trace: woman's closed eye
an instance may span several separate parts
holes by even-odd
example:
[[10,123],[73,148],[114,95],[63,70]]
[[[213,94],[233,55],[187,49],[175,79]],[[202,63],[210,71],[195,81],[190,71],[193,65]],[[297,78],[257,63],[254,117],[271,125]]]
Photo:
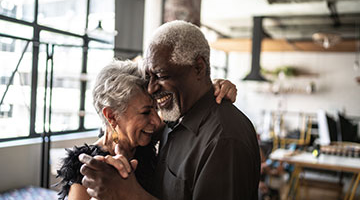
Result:
[[156,75],[159,80],[165,80],[170,78],[170,76],[165,74],[158,74]]

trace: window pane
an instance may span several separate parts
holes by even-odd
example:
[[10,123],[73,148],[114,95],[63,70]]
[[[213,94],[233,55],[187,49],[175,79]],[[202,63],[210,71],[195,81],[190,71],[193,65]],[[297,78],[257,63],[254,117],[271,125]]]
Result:
[[227,73],[227,64],[226,62],[227,56],[225,52],[212,49],[211,50],[210,58],[211,68],[211,78],[214,79],[226,79]]
[[34,20],[34,0],[15,0],[17,1],[11,0],[1,0],[0,3],[0,14],[3,15],[14,18],[31,22],[35,21]]
[[39,7],[38,20],[39,24],[40,24],[62,30],[80,34],[84,34],[85,29],[86,17],[86,10],[87,0],[56,0],[58,1],[50,0],[39,0]]
[[[53,81],[52,102],[51,131],[56,132],[56,131],[77,130],[79,126],[79,114],[78,116],[80,101],[80,78],[82,62],[82,48],[78,47],[71,47],[55,46],[54,51]],[[37,103],[36,132],[41,133],[43,130],[44,95],[46,59],[46,45],[41,45],[39,59],[39,74],[38,78]],[[40,37],[41,42],[43,37],[47,36],[47,43],[51,39],[53,43],[72,44],[81,44],[82,40],[78,38],[70,37],[58,34],[46,32],[41,32]],[[48,110],[49,103],[47,103],[47,108]],[[49,70],[51,65],[49,61]],[[48,90],[47,95],[51,92]]]
[[101,69],[111,62],[114,56],[113,50],[97,49],[95,48],[114,48],[110,45],[106,45],[95,42],[89,42],[88,65],[87,69],[88,75],[88,79],[86,92],[85,107],[86,114],[85,117],[85,125],[84,123],[85,128],[96,128],[101,127],[101,121],[93,106],[92,90],[97,75]]
[[[30,99],[31,91],[30,93],[31,77],[32,53],[31,43],[30,43],[19,66],[19,67],[7,92],[3,103],[0,107],[0,138],[9,138],[29,135],[30,109]],[[0,37],[0,58],[1,62],[0,79],[0,98],[2,98],[12,75],[18,63],[27,42]]]
[[0,20],[0,33],[6,34],[29,39],[32,39],[33,33],[33,28],[28,26],[20,25],[15,23],[9,22],[2,20]]
[[40,41],[46,43],[62,45],[76,45],[81,46],[83,45],[83,41],[81,38],[73,37],[61,34],[45,31],[41,31],[40,34]]
[[[116,33],[115,30],[115,0],[91,0],[90,7],[89,19],[88,30],[87,32],[90,37],[98,38],[109,42],[113,44],[114,42],[114,38]],[[101,23],[101,25],[102,29],[99,28],[99,23]]]
[[[85,106],[86,113],[85,118],[85,128],[96,128],[101,127],[101,121],[93,106],[92,91],[95,79],[99,71],[109,63],[113,59],[114,55],[113,50],[105,50],[106,48],[111,49],[113,48],[115,33],[115,0],[92,0],[90,5],[90,9],[88,29],[88,35],[91,37],[98,38],[109,42],[113,45],[108,45],[95,42],[89,42],[88,65],[87,69],[88,75],[88,80],[86,93]],[[101,23],[102,29],[99,29],[99,23]]]

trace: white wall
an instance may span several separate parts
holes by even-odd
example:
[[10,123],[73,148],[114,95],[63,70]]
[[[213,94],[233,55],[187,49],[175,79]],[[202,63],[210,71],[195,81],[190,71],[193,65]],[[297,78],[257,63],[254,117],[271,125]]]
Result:
[[360,71],[353,70],[353,65],[355,58],[355,53],[327,53],[309,52],[305,53],[301,52],[275,52],[277,53],[264,52],[261,56],[261,66],[266,69],[273,69],[280,66],[289,65],[301,68],[313,73],[318,73],[318,77],[309,77],[293,78],[287,81],[299,88],[304,87],[311,81],[315,82],[317,90],[314,94],[291,93],[289,94],[275,95],[271,93],[262,93],[254,91],[260,87],[264,87],[262,83],[246,82],[240,80],[249,72],[251,64],[251,57],[250,53],[229,53],[229,68],[228,79],[237,84],[238,92],[236,106],[244,112],[252,120],[255,125],[261,124],[260,110],[273,110],[280,109],[292,111],[315,112],[319,109],[324,109],[330,113],[336,110],[344,111],[349,115],[360,116],[360,85],[355,82],[355,77],[360,75]]
[[[4,142],[0,144],[0,156],[1,160],[0,165],[0,175],[1,179],[0,184],[0,192],[8,190],[22,187],[31,185],[36,186],[40,186],[40,174],[41,166],[40,168],[41,156],[41,148],[40,139],[27,139],[29,140],[18,141]],[[97,132],[89,134],[83,134],[79,133],[78,135],[74,134],[67,136],[54,136],[53,138],[52,149],[57,148],[61,148],[61,149],[74,147],[72,146],[77,145],[82,145],[85,143],[92,144],[97,138]],[[55,180],[54,175],[53,174],[51,177],[51,184],[53,184],[59,180]],[[24,142],[29,144],[19,144]]]

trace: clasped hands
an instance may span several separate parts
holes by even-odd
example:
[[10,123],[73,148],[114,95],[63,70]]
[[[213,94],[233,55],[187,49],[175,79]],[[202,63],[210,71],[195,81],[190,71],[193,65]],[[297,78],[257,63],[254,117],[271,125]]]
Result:
[[139,185],[133,172],[134,172],[137,166],[138,162],[134,159],[129,162],[124,156],[119,153],[119,145],[116,145],[115,151],[116,155],[114,156],[98,156],[92,157],[85,154],[80,154],[79,159],[83,164],[80,171],[84,176],[82,180],[82,185],[87,188],[87,193],[92,197],[100,200],[131,199],[135,199],[133,195],[138,193],[136,191],[143,189]]

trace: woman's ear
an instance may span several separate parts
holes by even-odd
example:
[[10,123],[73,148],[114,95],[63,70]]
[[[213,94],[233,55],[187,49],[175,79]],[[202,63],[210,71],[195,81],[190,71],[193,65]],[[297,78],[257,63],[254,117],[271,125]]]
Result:
[[109,124],[107,125],[110,125],[114,127],[114,124],[112,124],[116,122],[115,117],[115,115],[112,109],[108,107],[104,107],[102,110],[102,112],[104,116],[108,122]]
[[[113,136],[114,127],[116,127],[116,123],[115,116],[114,112],[108,107],[106,107],[102,109],[102,112],[107,121],[106,126],[106,128],[103,140],[103,144],[112,155],[114,154],[113,151],[112,145],[113,145]],[[110,127],[110,131],[109,129]]]

